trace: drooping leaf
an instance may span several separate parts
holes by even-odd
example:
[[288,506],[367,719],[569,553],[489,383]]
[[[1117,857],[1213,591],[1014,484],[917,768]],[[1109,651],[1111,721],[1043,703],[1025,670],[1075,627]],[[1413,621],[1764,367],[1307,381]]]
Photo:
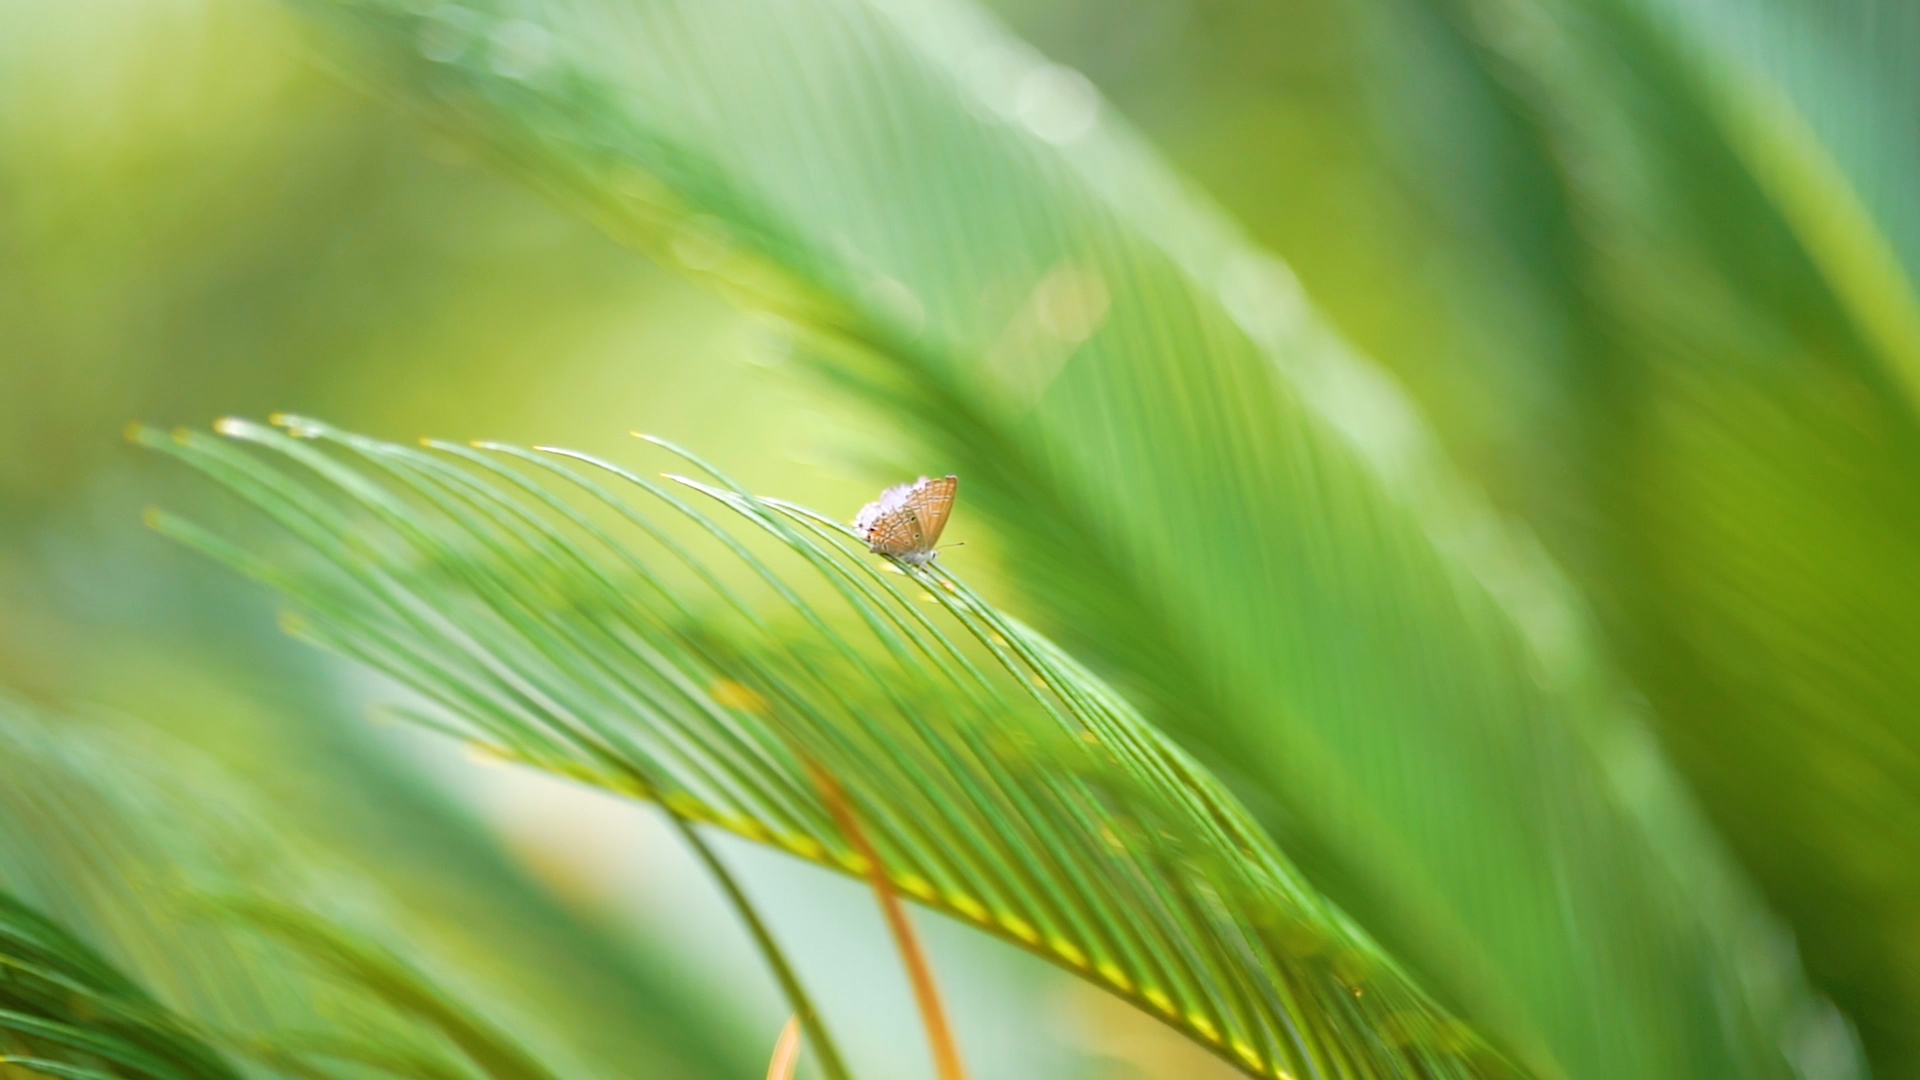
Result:
[[[545,455],[510,447],[406,449],[286,417],[297,438],[246,421],[222,421],[222,432],[286,456],[285,464],[191,433],[139,436],[228,486],[284,526],[299,546],[237,545],[162,514],[157,526],[276,587],[295,602],[295,632],[387,671],[434,700],[448,715],[429,719],[512,759],[634,796],[854,876],[872,867],[841,831],[812,774],[829,776],[851,805],[897,893],[1031,951],[1140,1005],[1252,1075],[1511,1076],[1512,1068],[1422,992],[1369,938],[1309,887],[1233,797],[1093,675],[936,566],[893,581],[842,527],[798,507],[756,499],[725,482],[683,481],[683,496],[612,464],[561,451]],[[737,524],[729,529],[684,500],[692,494],[716,501]],[[719,545],[721,565],[689,550],[693,538]]]

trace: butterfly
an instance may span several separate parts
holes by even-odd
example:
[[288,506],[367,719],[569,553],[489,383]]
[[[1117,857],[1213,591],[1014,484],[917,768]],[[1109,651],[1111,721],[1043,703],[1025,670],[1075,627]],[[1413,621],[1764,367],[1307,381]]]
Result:
[[913,484],[903,484],[886,489],[877,500],[865,506],[856,518],[853,526],[858,535],[868,543],[870,551],[891,556],[914,566],[923,566],[935,557],[934,549],[950,515],[957,488],[957,476],[932,479],[923,477]]

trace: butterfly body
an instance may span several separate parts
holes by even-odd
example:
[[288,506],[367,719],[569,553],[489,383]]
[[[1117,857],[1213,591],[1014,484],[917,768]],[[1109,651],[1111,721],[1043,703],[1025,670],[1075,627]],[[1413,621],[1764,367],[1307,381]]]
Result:
[[863,508],[853,524],[857,534],[868,543],[870,551],[891,556],[914,566],[923,566],[934,558],[936,545],[950,515],[957,488],[957,477],[951,475],[941,478],[920,478],[917,482],[887,488],[877,500]]

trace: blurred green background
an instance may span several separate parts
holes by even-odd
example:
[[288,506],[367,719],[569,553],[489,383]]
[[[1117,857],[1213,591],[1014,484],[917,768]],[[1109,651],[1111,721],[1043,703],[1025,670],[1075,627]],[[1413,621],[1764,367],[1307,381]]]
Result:
[[[1806,1014],[1788,1055],[1804,1075],[1920,1077],[1920,639],[1920,354],[1901,336],[1920,239],[1918,9],[1873,3],[1541,4],[1463,0],[994,0],[992,14],[1050,58],[1079,72],[1181,172],[1287,264],[1336,332],[1398,377],[1453,462],[1551,554],[1591,611],[1634,703],[1717,836],[1778,922],[1758,932],[1834,1006]],[[474,765],[452,744],[363,719],[397,690],[273,634],[270,599],[138,527],[147,504],[219,508],[192,482],[125,446],[122,427],[295,411],[387,438],[496,438],[621,454],[636,427],[683,441],[761,490],[849,517],[887,475],[875,461],[933,472],[860,401],[800,371],[780,334],[519,182],[461,134],[345,79],[299,11],[256,0],[0,0],[0,694],[34,709],[162,730],[241,776],[285,828],[369,879],[576,1057],[616,1075],[756,1075],[784,1013],[751,951],[689,859],[645,812],[532,775]],[[925,919],[978,1075],[1184,1078],[1228,1072],[1153,1022],[1004,947]],[[923,1055],[888,945],[858,888],[738,844],[730,847],[821,988],[866,1076],[917,1076]],[[1409,944],[1370,919],[1363,890],[1305,841],[1289,853],[1393,949]]]

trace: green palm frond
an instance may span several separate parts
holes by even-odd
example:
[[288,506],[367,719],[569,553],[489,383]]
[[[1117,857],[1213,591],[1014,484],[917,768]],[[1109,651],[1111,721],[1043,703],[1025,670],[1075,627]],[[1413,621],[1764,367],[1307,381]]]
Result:
[[224,1080],[264,1074],[322,1078],[373,1073],[441,1080],[547,1080],[553,1073],[521,1034],[466,1003],[489,988],[404,935],[394,911],[374,892],[307,847],[221,770],[180,744],[101,717],[56,716],[0,695],[0,957],[0,1053],[16,1065],[53,1075],[139,1077],[145,1080]]
[[[336,978],[365,990],[399,1014],[410,1018],[443,1036],[478,1072],[492,1080],[554,1080],[554,1074],[501,1031],[457,1002],[425,975],[376,942],[331,925],[302,909],[257,899],[243,898],[228,902],[224,908],[240,922],[284,944]],[[426,1067],[450,1071],[427,1060],[408,1062],[407,1071]],[[353,1053],[349,1042],[339,1052]],[[357,1054],[364,1059],[371,1056],[362,1049]]]
[[312,2],[328,53],[350,71],[493,149],[511,170],[658,257],[789,325],[807,353],[944,456],[1016,556],[1009,564],[1046,629],[1136,694],[1155,722],[1224,778],[1326,891],[1446,999],[1542,1075],[1781,1077],[1792,1012],[1811,997],[1794,965],[1769,945],[1768,920],[1668,769],[1610,664],[1582,602],[1527,536],[1512,532],[1454,472],[1410,403],[1316,318],[1286,266],[1253,248],[1137,141],[1075,74],[1052,67],[959,0],[806,0],[778,10],[725,2],[475,4],[416,14],[407,4]]
[[[139,432],[139,441],[181,458],[265,510],[300,546],[247,551],[175,518],[157,514],[156,526],[270,584],[295,601],[294,632],[388,672],[432,699],[447,715],[422,718],[505,757],[638,798],[852,876],[869,868],[837,828],[807,770],[818,767],[843,788],[900,894],[1033,952],[1138,1004],[1254,1076],[1485,1076],[1511,1072],[1477,1037],[1422,993],[1388,956],[1309,886],[1232,796],[1084,668],[938,567],[899,570],[865,554],[846,528],[794,505],[754,498],[724,479],[681,479],[678,492],[611,463],[568,452],[432,444],[434,453],[379,442],[287,417],[293,436],[243,421],[222,421],[222,433],[284,456],[282,464],[202,435]],[[693,540],[719,544],[723,563],[693,554]],[[717,503],[718,521],[688,499]]]
[[136,1078],[140,1080],[236,1080],[241,1075],[181,1020],[80,940],[13,897],[0,892],[0,1062],[54,1076]]

